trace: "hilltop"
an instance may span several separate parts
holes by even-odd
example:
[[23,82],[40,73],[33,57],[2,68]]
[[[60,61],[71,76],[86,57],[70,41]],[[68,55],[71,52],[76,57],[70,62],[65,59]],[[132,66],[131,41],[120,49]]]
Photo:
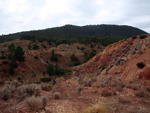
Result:
[[0,38],[0,42],[4,42],[17,39],[24,39],[35,40],[44,41],[53,42],[57,45],[61,44],[65,44],[68,43],[68,44],[77,42],[84,43],[92,43],[90,42],[100,43],[105,46],[118,41],[124,39],[131,37],[132,35],[136,35],[145,34],[146,32],[139,29],[131,26],[121,25],[94,25],[80,26],[70,25],[66,25],[61,27],[50,28],[42,30],[36,30],[23,32],[6,35],[2,35]]

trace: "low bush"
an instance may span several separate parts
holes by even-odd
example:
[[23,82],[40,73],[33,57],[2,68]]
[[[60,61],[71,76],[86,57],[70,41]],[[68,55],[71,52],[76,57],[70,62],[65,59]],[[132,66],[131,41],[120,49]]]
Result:
[[131,102],[132,101],[127,98],[122,96],[118,96],[118,99],[120,103],[125,104],[130,104]]
[[105,97],[113,96],[115,94],[111,91],[103,90],[101,94],[104,98]]
[[38,56],[34,56],[35,59],[38,59]]
[[45,91],[50,91],[51,90],[51,86],[49,84],[45,83],[44,83],[42,84],[41,85],[41,89]]
[[142,89],[138,90],[136,93],[135,91],[135,96],[142,98],[142,97],[145,98],[149,98],[150,96],[144,89]]
[[8,64],[8,61],[2,61],[2,64]]
[[147,37],[147,34],[142,34],[138,37],[141,39],[143,39]]
[[37,97],[33,96],[31,97],[30,97],[26,99],[26,103],[30,109],[31,111],[38,112],[40,110],[45,109],[45,108],[47,104],[47,97],[43,96],[45,97]]
[[19,81],[23,80],[23,76],[21,75],[17,75],[17,80],[19,80]]
[[54,92],[53,95],[54,99],[59,99],[61,95],[59,92]]
[[138,64],[137,62],[137,67],[141,69],[145,67],[145,63],[141,62],[139,62]]
[[41,78],[40,81],[42,82],[46,82],[46,83],[51,81],[53,79],[51,78]]
[[1,56],[0,59],[3,59],[1,60],[6,59],[8,58],[5,56]]
[[76,91],[79,95],[83,89],[84,90],[85,89],[81,86],[78,86],[76,90]]
[[0,89],[0,98],[6,101],[11,98],[11,91],[5,86],[1,88]]
[[38,96],[41,90],[41,87],[39,85],[35,84],[32,84],[28,85],[23,85],[19,87],[18,87],[17,91],[21,98],[22,99],[26,98],[27,97],[34,96],[32,95]]
[[133,34],[132,39],[136,39],[137,37],[138,36],[134,35]]

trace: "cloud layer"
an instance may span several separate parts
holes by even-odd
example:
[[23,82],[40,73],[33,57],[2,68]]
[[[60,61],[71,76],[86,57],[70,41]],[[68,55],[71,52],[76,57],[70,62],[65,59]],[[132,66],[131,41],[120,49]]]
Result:
[[65,25],[66,24],[82,25],[97,24],[110,24],[129,25],[137,27],[146,31],[150,33],[150,0],[96,0],[0,0],[0,35],[3,34],[13,33],[23,31],[42,29],[47,28]]

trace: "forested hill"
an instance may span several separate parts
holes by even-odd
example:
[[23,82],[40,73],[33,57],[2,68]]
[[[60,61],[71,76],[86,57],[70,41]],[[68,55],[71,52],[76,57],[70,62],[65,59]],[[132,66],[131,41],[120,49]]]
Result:
[[106,46],[107,45],[120,40],[123,39],[127,38],[133,35],[145,34],[146,32],[134,27],[128,26],[122,25],[124,26],[114,25],[94,25],[80,26],[68,25],[64,25],[66,26],[52,28],[41,30],[30,31],[17,33],[6,35],[1,36],[0,38],[0,42],[3,42],[13,40],[17,38],[24,39],[35,39],[41,41],[47,41],[56,43],[57,45],[63,43],[72,43],[76,41],[83,43],[95,42],[99,42]]

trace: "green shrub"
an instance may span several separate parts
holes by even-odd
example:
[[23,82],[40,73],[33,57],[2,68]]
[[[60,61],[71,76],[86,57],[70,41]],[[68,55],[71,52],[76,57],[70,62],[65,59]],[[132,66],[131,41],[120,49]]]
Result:
[[50,77],[51,76],[54,74],[54,66],[51,64],[49,64],[47,68],[47,73]]
[[8,58],[5,56],[1,56],[0,59],[3,59],[1,60],[6,59]]
[[31,44],[29,42],[28,46],[28,50],[31,50]]
[[19,81],[23,80],[23,76],[21,75],[17,75],[17,80],[19,80]]
[[147,37],[147,35],[146,34],[142,34],[138,37],[141,39],[143,39]]
[[137,37],[138,36],[134,35],[133,34],[132,39],[136,39]]
[[56,52],[53,50],[52,51],[51,60],[54,61],[56,61],[57,63],[58,59],[58,55],[54,53]]
[[34,56],[35,59],[38,59],[38,56]]
[[141,62],[139,62],[138,64],[137,62],[137,67],[141,69],[145,67],[145,63]]
[[43,44],[40,45],[44,48],[48,48]]
[[39,48],[39,46],[35,44],[34,43],[33,48],[34,50],[38,50]]
[[42,82],[46,82],[46,83],[51,81],[53,79],[51,78],[41,78],[40,81]]
[[2,61],[2,64],[8,64],[8,61]]

